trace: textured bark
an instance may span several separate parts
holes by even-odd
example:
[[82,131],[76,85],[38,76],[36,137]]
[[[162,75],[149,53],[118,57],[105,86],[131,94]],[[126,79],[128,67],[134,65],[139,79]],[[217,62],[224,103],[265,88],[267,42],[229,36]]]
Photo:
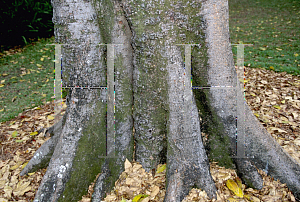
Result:
[[170,49],[166,53],[173,56],[173,62],[168,64],[169,77],[168,81],[169,85],[169,104],[170,108],[168,139],[168,150],[167,163],[168,169],[167,178],[168,180],[165,201],[181,201],[188,193],[191,187],[195,185],[208,193],[208,196],[216,198],[216,188],[213,180],[210,174],[208,159],[202,143],[199,118],[196,103],[190,87],[190,78],[186,76],[188,71],[187,68],[183,69],[181,55],[179,50],[175,46],[174,50]]
[[[102,100],[107,101],[104,90],[88,90],[72,89],[69,93],[69,99],[66,119],[66,123],[63,128],[46,173],[43,179],[35,198],[35,201],[70,201],[79,200],[81,195],[84,193],[90,182],[97,174],[97,167],[103,163],[103,159],[97,158],[98,155],[105,155],[105,145],[103,140],[105,137],[105,105]],[[69,44],[63,48],[64,80],[64,85],[73,86],[91,86],[105,85],[105,69],[97,66],[103,62],[99,60],[99,51],[96,46],[101,41],[99,38],[100,34],[98,28],[91,22],[95,14],[90,4],[82,2],[65,2],[53,1],[54,13],[53,19],[56,26],[56,42]],[[94,126],[98,125],[97,131],[92,131],[91,128],[96,127]],[[92,64],[88,64],[87,60],[91,60]],[[99,142],[99,144],[93,144],[93,142]],[[89,37],[84,37],[83,33]],[[92,151],[96,152],[99,154],[92,153]],[[66,73],[70,75],[66,77]]]
[[[200,95],[205,96],[207,107],[206,112],[210,112],[210,118],[222,126],[224,133],[217,133],[220,140],[225,133],[230,138],[232,151],[231,155],[235,155],[236,151],[239,146],[243,146],[243,143],[238,143],[236,148],[236,117],[240,118],[241,127],[239,128],[245,131],[245,154],[244,158],[234,158],[239,173],[247,184],[258,189],[262,188],[263,182],[262,178],[257,172],[256,168],[265,169],[268,162],[268,174],[286,184],[291,190],[295,196],[299,197],[300,191],[300,168],[298,163],[283,150],[280,146],[263,127],[258,121],[251,111],[248,105],[243,100],[243,94],[241,85],[237,80],[237,75],[234,66],[229,38],[228,7],[227,2],[219,1],[206,1],[203,5],[202,13],[206,23],[206,27],[205,31],[207,38],[208,56],[207,69],[202,70],[196,67],[194,70],[194,78],[206,78],[198,81],[198,85],[215,87],[207,90],[202,90],[202,94],[198,93]],[[232,86],[236,88],[219,89],[215,86]],[[245,122],[241,121],[242,114],[244,114]],[[210,128],[215,127],[208,123]],[[209,113],[202,113],[207,115]]]
[[[201,2],[175,1],[145,3],[137,1],[125,1],[124,7],[134,35],[133,40],[135,57],[134,64],[134,112],[136,151],[136,160],[141,163],[146,170],[154,169],[159,162],[163,162],[161,153],[165,151],[164,147],[165,141],[164,137],[167,133],[168,146],[167,165],[168,165],[167,176],[167,190],[165,201],[181,201],[191,188],[192,186],[196,185],[207,191],[210,197],[216,197],[216,188],[210,174],[208,160],[202,143],[199,120],[197,109],[190,88],[186,96],[184,92],[184,85],[190,85],[190,80],[186,75],[184,69],[184,59],[182,56],[182,48],[178,44],[202,43],[204,36],[199,33],[202,23],[201,18],[198,14],[201,7]],[[178,9],[183,7],[186,9]]]
[[123,1],[123,8],[127,19],[130,25],[133,34],[132,43],[134,51],[134,57],[133,62],[134,66],[133,79],[134,105],[134,111],[133,115],[134,121],[136,149],[136,160],[142,164],[146,171],[153,169],[160,163],[164,163],[166,158],[166,137],[168,109],[167,96],[167,87],[166,83],[167,75],[166,62],[167,58],[164,57],[161,52],[165,45],[165,36],[169,33],[163,33],[160,28],[164,12],[161,12],[162,15],[155,14],[163,5],[156,2],[149,4],[138,1]]
[[[90,184],[100,172],[91,201],[101,201],[111,189],[123,169],[125,159],[133,160],[133,141],[135,141],[135,159],[148,171],[155,169],[157,164],[167,162],[167,190],[164,202],[180,202],[193,185],[205,190],[210,197],[216,197],[216,188],[209,171],[208,159],[217,161],[222,165],[236,168],[247,184],[257,188],[262,188],[262,179],[255,168],[265,168],[267,161],[270,174],[288,185],[295,195],[299,197],[299,165],[282,150],[256,119],[247,105],[243,101],[243,95],[237,82],[229,38],[228,15],[228,2],[223,0],[167,0],[155,1],[133,0],[87,0],[65,1],[53,0],[56,43],[66,44],[62,50],[63,58],[63,86],[106,86],[108,82],[106,78],[107,68],[106,52],[113,50],[100,44],[114,44],[115,102],[115,158],[102,158],[111,153],[114,148],[106,148],[106,141],[113,141],[106,133],[107,117],[106,112],[107,94],[105,89],[71,89],[68,94],[66,115],[61,128],[54,127],[54,136],[42,146],[22,172],[23,175],[32,170],[49,165],[36,196],[35,201],[78,201],[86,193]],[[245,108],[246,124],[241,122],[241,127],[246,133],[246,158],[230,158],[236,151],[236,118],[242,115]],[[191,45],[193,86],[208,87],[212,88],[191,90],[189,74],[185,58],[190,58],[185,53],[185,47],[177,44],[198,44],[197,46]],[[202,143],[199,115],[203,121],[202,128],[209,136],[209,144],[205,149]],[[235,86],[236,88],[220,88],[215,86]]]
[[[131,160],[133,147],[132,134],[132,80],[131,49],[128,33],[128,27],[118,27],[119,19],[115,17],[115,9],[112,4],[106,4],[107,11],[111,11],[107,17],[108,21],[101,27],[97,20],[101,21],[101,14],[95,10],[99,4],[85,1],[67,2],[53,1],[55,30],[56,39],[58,43],[66,44],[62,50],[63,58],[63,72],[64,85],[71,86],[106,86],[105,46],[98,46],[102,43],[119,43],[118,39],[127,43],[115,48],[116,55],[115,59],[116,83],[116,142],[115,146],[117,158],[101,158],[110,152],[106,150],[106,106],[107,98],[105,89],[72,89],[69,93],[66,115],[66,123],[63,127],[45,175],[36,196],[34,201],[75,201],[80,200],[82,195],[86,194],[90,184],[101,170],[109,170],[108,174],[101,184],[103,192],[94,198],[102,197],[111,189],[119,175],[123,170],[123,165],[126,158]],[[110,34],[118,31],[123,33],[123,38],[119,37],[120,33]],[[105,32],[109,33],[109,38],[105,37]],[[108,13],[101,10],[106,16]]]
[[[133,68],[133,52],[131,44],[131,40],[132,34],[129,26],[122,9],[119,4],[115,1],[110,4],[105,1],[99,1],[94,3],[95,10],[99,11],[98,14],[98,23],[104,43],[119,44],[115,46],[115,57],[114,61],[115,75],[115,127],[116,131],[115,136],[115,142],[117,154],[116,155],[120,157],[115,160],[110,158],[102,167],[101,174],[97,180],[92,198],[92,201],[101,201],[105,196],[107,192],[111,189],[118,177],[124,169],[124,162],[126,158],[132,161],[133,153],[133,138],[132,134],[133,128],[133,120],[132,116],[133,98],[132,82]],[[103,10],[102,11],[103,5],[107,5],[107,9]],[[109,31],[106,28],[113,25]],[[103,19],[112,19],[104,22]],[[110,35],[106,36],[105,32],[110,33]]]

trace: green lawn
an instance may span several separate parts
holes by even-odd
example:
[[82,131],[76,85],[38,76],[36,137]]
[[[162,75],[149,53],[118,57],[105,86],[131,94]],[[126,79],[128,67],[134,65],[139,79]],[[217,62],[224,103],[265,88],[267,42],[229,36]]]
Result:
[[[281,72],[284,71],[291,74],[300,75],[300,40],[300,4],[299,0],[229,0],[230,18],[230,27],[231,43],[236,44],[240,43],[247,44],[254,44],[254,46],[245,46],[244,52],[245,62],[245,66],[249,66],[257,68],[263,68],[270,69]],[[236,47],[233,47],[234,54],[236,54]]]
[[0,59],[0,78],[1,82],[0,87],[0,122],[3,122],[12,119],[24,110],[41,105],[47,101],[49,101],[54,94],[54,84],[53,77],[54,63],[52,62],[54,58],[54,47],[45,44],[49,44],[54,43],[54,37],[49,39],[42,39],[33,45],[28,45],[24,47],[23,52],[5,56]]
[[[241,43],[246,44],[254,44],[254,46],[245,46],[245,65],[257,68],[262,68],[271,69],[277,71],[285,71],[291,74],[300,75],[300,40],[299,42],[300,34],[300,6],[299,1],[283,0],[263,0],[259,1],[251,0],[229,0],[230,14],[230,24],[231,44]],[[11,55],[7,55],[0,58],[0,123],[12,119],[24,110],[38,106],[50,100],[53,95],[53,80],[54,76],[53,73],[54,67],[53,63],[54,55],[54,46],[47,46],[46,44],[54,43],[54,37],[38,41],[33,45],[26,46],[21,53]],[[233,47],[234,56],[237,48]]]

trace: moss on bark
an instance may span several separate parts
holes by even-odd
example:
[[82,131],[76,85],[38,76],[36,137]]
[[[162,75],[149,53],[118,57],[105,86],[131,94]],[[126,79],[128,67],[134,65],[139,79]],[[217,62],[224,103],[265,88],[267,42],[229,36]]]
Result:
[[87,193],[88,187],[94,180],[99,171],[105,159],[98,156],[106,156],[106,141],[102,141],[106,139],[106,121],[105,123],[106,110],[105,103],[98,101],[95,111],[94,115],[90,117],[86,124],[86,128],[83,130],[83,134],[78,142],[78,144],[75,157],[73,161],[71,176],[66,184],[65,189],[62,196],[59,200],[60,202],[65,201],[76,201],[80,200],[83,195]]

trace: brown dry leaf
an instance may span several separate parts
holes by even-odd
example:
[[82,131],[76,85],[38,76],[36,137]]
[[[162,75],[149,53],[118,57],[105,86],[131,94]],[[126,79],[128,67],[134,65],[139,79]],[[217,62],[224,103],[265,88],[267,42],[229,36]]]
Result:
[[225,202],[244,202],[244,200],[243,199],[229,198],[225,200],[227,201]]
[[126,157],[125,164],[124,163],[125,167],[125,170],[127,170],[132,167],[132,165]]
[[260,202],[260,199],[254,196],[250,195],[244,195],[244,198],[248,199],[250,202]]
[[127,178],[126,180],[126,184],[129,185],[133,185],[135,182],[136,181],[132,178]]
[[10,183],[9,184],[14,187],[15,187],[15,186],[18,182],[18,175],[15,175],[15,172],[13,176],[11,176]]
[[82,198],[81,202],[90,202],[92,200],[89,198]]
[[0,183],[0,189],[4,187],[6,183],[6,180],[2,180],[1,178]]
[[293,143],[298,146],[300,146],[300,138],[298,138],[294,140]]
[[13,170],[17,169],[21,164],[22,166],[23,161],[20,161],[18,162],[13,166],[9,169],[11,170]]
[[151,190],[153,192],[150,194],[150,198],[153,199],[154,199],[159,192],[159,187],[157,186],[153,186]]
[[145,198],[140,202],[149,202],[151,200],[149,199],[151,198],[147,197]]
[[30,185],[29,187],[30,181],[25,181],[25,179],[20,181],[19,182],[16,186],[17,187],[13,190],[13,194],[16,196],[20,196],[24,195],[24,193],[31,190],[31,189]]
[[287,133],[287,132],[279,128],[274,127],[270,127],[271,130],[276,131],[283,133]]
[[11,195],[12,195],[13,188],[9,186],[5,186],[4,188],[5,196],[6,198],[11,199]]
[[50,115],[48,115],[47,118],[49,120],[54,120],[56,118],[54,116]]
[[19,128],[19,125],[17,124],[13,125],[11,125],[10,128],[15,129]]

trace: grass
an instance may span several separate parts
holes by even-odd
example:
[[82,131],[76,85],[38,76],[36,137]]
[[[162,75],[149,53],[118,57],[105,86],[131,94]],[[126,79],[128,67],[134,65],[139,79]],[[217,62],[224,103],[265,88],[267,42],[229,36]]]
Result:
[[4,56],[0,60],[1,69],[0,70],[0,82],[1,80],[0,89],[0,122],[8,121],[16,116],[24,110],[41,105],[47,101],[50,101],[52,96],[54,95],[53,84],[53,71],[54,69],[52,60],[54,59],[54,46],[46,46],[46,44],[50,44],[54,42],[54,38],[53,37],[49,39],[42,39],[33,44],[23,47],[22,52]]
[[[274,70],[278,72],[285,72],[296,75],[300,75],[300,25],[300,5],[298,0],[229,0],[230,29],[231,43],[236,44],[240,43],[247,44],[255,44],[252,46],[245,46],[244,53],[245,65],[257,68],[262,68]],[[233,52],[236,57],[236,47],[233,47]]]
[[[299,1],[291,0],[229,0],[230,16],[230,24],[231,44],[241,43],[246,44],[254,44],[254,46],[245,46],[245,65],[257,68],[265,68],[280,72],[284,71],[291,74],[300,75],[300,46],[300,32],[299,28],[300,6]],[[41,105],[47,101],[52,100],[53,92],[54,65],[52,61],[54,58],[54,47],[45,45],[54,43],[54,37],[47,39],[41,39],[33,44],[23,47],[22,52],[11,55],[5,55],[0,58],[0,122],[9,121],[24,110]],[[237,49],[233,47],[234,57]]]

